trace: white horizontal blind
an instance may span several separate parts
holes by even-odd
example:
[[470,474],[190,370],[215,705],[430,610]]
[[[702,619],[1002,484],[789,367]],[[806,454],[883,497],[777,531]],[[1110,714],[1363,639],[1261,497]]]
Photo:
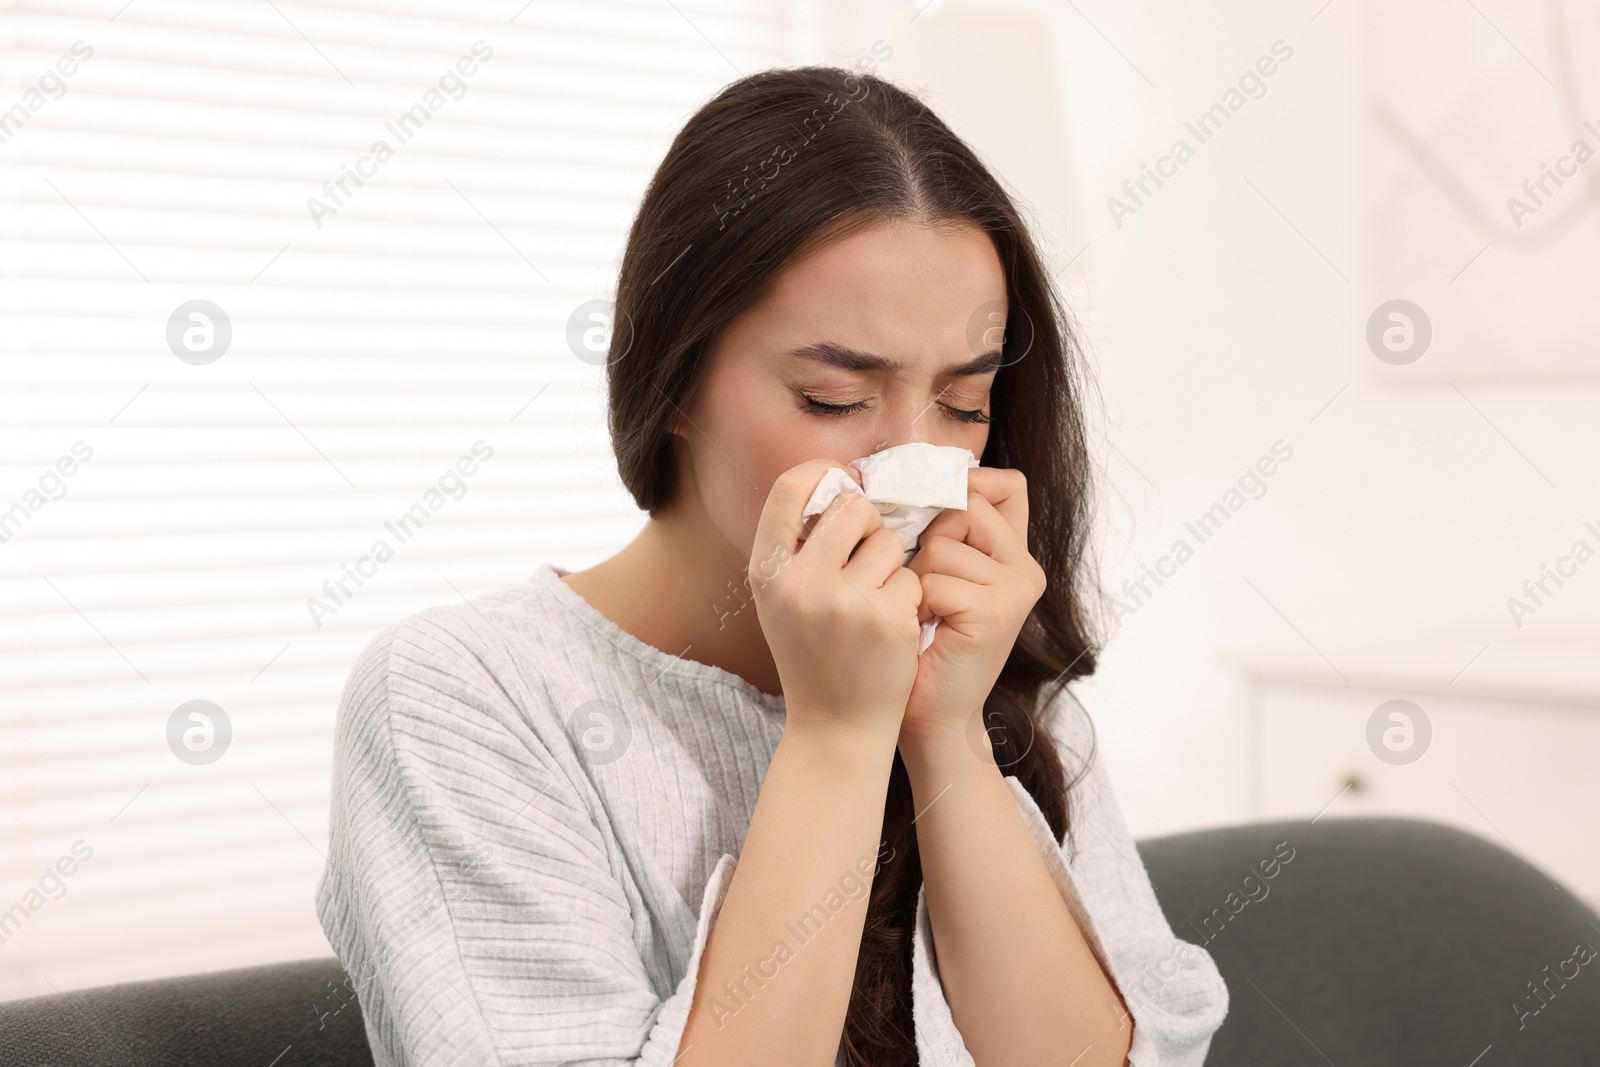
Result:
[[[784,0],[485,3],[234,0],[41,0],[0,3],[0,148],[0,944],[0,997],[328,953],[311,903],[325,844],[331,731],[340,688],[358,650],[380,627],[414,610],[521,581],[543,560],[582,566],[621,545],[641,519],[617,481],[603,418],[603,372],[568,349],[567,319],[581,303],[610,295],[629,220],[652,170],[687,114],[738,73],[789,62],[797,15]],[[204,720],[173,714],[190,700],[222,708],[232,739]],[[381,541],[393,556],[365,561],[359,587],[348,574]]]

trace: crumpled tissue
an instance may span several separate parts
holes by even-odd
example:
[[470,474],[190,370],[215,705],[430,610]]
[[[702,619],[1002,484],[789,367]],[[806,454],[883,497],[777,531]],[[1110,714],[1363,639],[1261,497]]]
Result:
[[[828,469],[802,511],[802,537],[808,536],[818,516],[841,491],[863,492],[879,511],[884,526],[896,531],[905,549],[904,564],[908,564],[917,551],[920,535],[939,513],[947,508],[966,510],[968,487],[967,469],[981,465],[968,448],[909,441],[855,460],[848,465],[861,473],[863,484],[859,487],[846,471],[836,467]],[[922,623],[918,655],[929,647],[941,618]]]

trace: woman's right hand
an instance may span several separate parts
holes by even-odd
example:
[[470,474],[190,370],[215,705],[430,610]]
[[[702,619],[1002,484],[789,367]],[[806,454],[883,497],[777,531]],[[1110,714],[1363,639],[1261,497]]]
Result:
[[806,541],[800,543],[801,513],[828,467],[852,470],[845,462],[817,458],[790,469],[777,478],[763,508],[748,569],[757,613],[779,675],[787,711],[787,729],[818,736],[862,735],[895,739],[917,672],[921,583],[914,572],[903,566],[904,550],[898,535],[884,526],[876,508],[860,493],[843,491],[818,518]]

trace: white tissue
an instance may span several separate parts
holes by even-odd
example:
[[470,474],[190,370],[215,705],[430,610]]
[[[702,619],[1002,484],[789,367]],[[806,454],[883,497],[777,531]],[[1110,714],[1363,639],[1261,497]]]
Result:
[[[908,564],[916,552],[920,535],[938,514],[946,508],[966,509],[968,486],[967,470],[980,464],[970,449],[910,441],[852,461],[849,465],[861,473],[863,485],[859,486],[843,468],[829,468],[802,511],[802,537],[808,536],[818,516],[839,493],[844,491],[863,492],[879,511],[884,526],[896,531],[905,549],[904,564]],[[937,616],[921,625],[919,656],[930,644],[940,620]]]

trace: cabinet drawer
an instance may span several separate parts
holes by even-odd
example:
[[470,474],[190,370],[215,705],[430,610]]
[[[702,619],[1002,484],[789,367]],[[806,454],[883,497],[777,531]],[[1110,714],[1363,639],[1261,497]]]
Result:
[[[1376,689],[1259,679],[1252,681],[1252,810],[1263,819],[1399,815],[1435,820],[1473,832],[1521,855],[1600,909],[1600,706],[1543,701],[1530,696],[1464,696],[1422,690]],[[1410,701],[1421,713],[1388,702],[1396,700]]]

